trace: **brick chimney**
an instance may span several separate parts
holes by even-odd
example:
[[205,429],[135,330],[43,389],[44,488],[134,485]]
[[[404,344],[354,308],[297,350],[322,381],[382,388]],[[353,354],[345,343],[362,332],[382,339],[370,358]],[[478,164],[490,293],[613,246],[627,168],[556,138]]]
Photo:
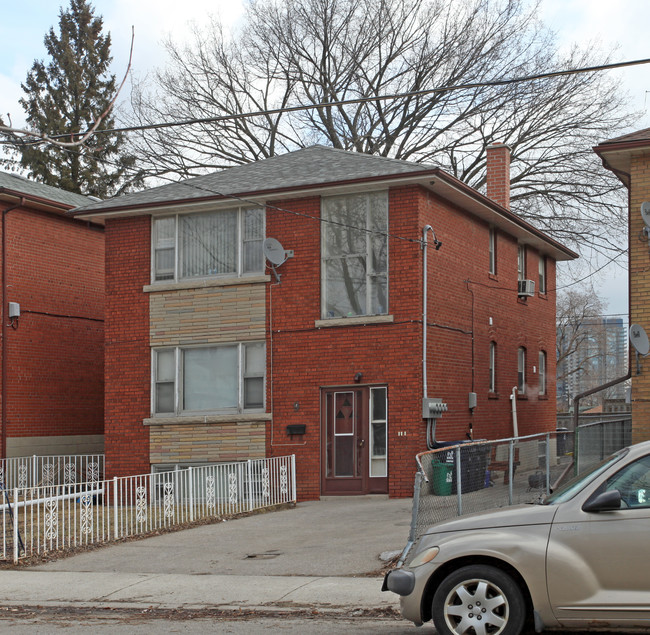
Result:
[[487,172],[486,176],[487,184],[487,197],[510,210],[510,148],[504,144],[498,143],[487,147]]

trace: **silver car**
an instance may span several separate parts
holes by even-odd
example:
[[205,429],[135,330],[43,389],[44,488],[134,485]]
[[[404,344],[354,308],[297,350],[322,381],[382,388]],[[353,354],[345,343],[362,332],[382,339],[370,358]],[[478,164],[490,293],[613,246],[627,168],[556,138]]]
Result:
[[387,573],[383,588],[401,595],[401,615],[418,625],[432,619],[439,635],[516,635],[533,627],[538,633],[546,628],[623,630],[650,629],[650,442],[644,442],[620,451],[571,481],[537,504],[516,506],[462,517],[431,526],[416,544],[405,566]]

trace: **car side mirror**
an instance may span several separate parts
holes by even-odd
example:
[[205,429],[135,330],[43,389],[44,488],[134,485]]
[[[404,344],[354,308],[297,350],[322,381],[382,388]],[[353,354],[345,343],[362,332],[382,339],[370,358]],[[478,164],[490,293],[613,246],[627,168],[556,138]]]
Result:
[[582,506],[582,510],[586,512],[599,512],[616,510],[621,508],[621,495],[619,490],[615,489],[613,490],[606,491],[592,497]]

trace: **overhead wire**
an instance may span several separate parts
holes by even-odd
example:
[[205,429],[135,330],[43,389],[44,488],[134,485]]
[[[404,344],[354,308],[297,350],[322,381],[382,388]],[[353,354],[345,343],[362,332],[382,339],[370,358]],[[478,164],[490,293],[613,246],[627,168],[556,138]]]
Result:
[[[108,129],[98,130],[93,134],[104,133],[111,134],[168,128],[241,119],[310,110],[399,99],[409,97],[427,96],[431,94],[508,85],[512,84],[579,74],[597,72],[646,64],[650,63],[650,58],[571,69],[566,69],[534,74],[518,77],[479,82],[473,82],[413,91],[408,91],[368,97],[362,97],[347,99],[258,110],[245,113],[231,114],[139,125]],[[75,137],[69,133],[63,133],[58,135],[48,135],[48,139],[53,140],[64,138]],[[27,144],[40,143],[46,140],[34,133],[37,138],[33,141],[22,141]],[[0,141],[0,144],[17,144],[13,141]]]

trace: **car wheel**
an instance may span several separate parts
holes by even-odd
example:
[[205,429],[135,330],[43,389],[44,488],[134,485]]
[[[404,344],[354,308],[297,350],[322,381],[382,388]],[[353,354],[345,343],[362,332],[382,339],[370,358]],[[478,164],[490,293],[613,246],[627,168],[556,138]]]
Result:
[[523,594],[513,579],[500,569],[486,565],[471,565],[459,569],[448,575],[438,587],[433,597],[432,610],[433,621],[439,635],[519,635],[523,630],[526,614],[526,608]]

